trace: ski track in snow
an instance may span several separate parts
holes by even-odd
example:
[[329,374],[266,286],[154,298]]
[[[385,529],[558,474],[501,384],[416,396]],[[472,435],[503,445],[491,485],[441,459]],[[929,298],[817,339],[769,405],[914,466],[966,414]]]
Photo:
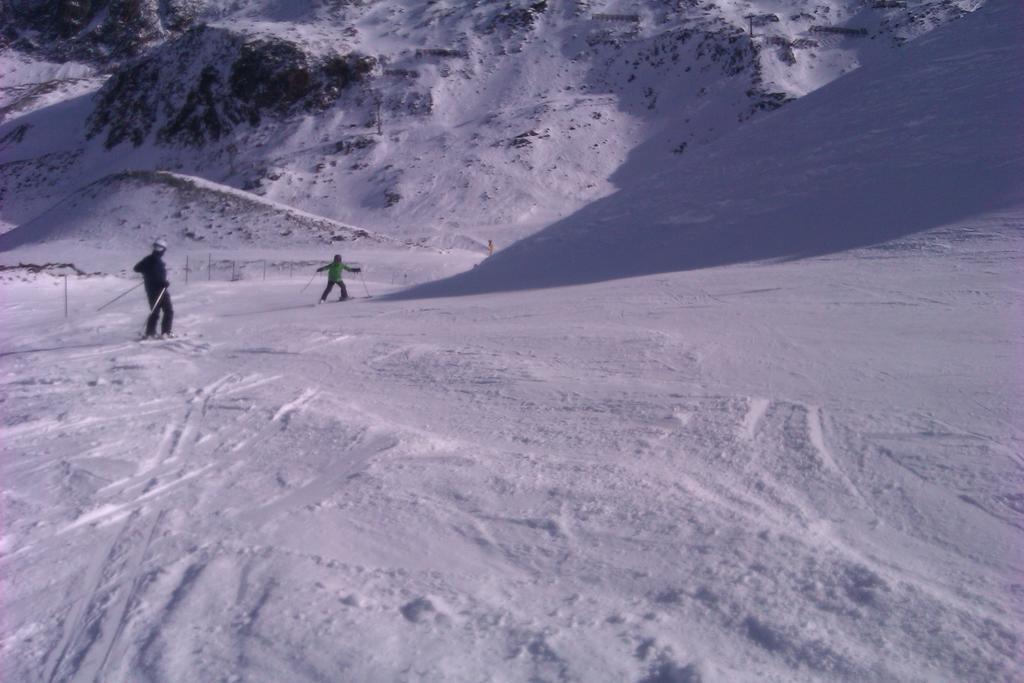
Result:
[[749,411],[746,416],[743,423],[741,432],[744,438],[751,441],[755,439],[759,425],[767,412],[771,403],[769,398],[751,398]]
[[[75,317],[47,332],[31,321],[4,331],[5,348],[69,349],[6,355],[0,367],[7,402],[1,434],[5,526],[0,564],[10,587],[4,654],[13,675],[52,681],[133,680],[331,680],[341,671],[359,680],[475,680],[501,661],[507,680],[1012,680],[1019,674],[1020,573],[1010,550],[1022,541],[1019,440],[998,353],[974,367],[963,363],[967,346],[981,339],[1008,344],[997,292],[978,308],[976,292],[997,291],[1016,257],[990,263],[991,275],[958,270],[959,289],[949,282],[949,265],[907,256],[904,269],[851,257],[650,277],[568,290],[322,309],[284,307],[295,287],[249,283],[243,291],[191,284],[175,300],[190,337],[155,344],[113,343],[82,351],[102,320]],[[839,305],[858,294],[842,283],[867,268],[877,287],[896,294],[945,282],[942,302],[880,309]],[[273,315],[231,317],[255,288]],[[12,288],[4,300],[30,304],[35,290]],[[720,292],[690,307],[679,292]],[[1005,409],[981,410],[968,396]],[[871,323],[872,340],[852,342]]]
[[282,406],[274,415],[271,419],[272,422],[285,421],[287,424],[288,415],[293,412],[302,408],[305,404],[314,399],[318,392],[316,389],[305,389],[297,399]]

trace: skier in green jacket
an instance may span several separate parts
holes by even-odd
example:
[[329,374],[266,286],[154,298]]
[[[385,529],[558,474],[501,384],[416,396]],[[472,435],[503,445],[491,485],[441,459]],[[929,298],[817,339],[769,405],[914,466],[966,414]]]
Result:
[[328,271],[328,283],[320,299],[320,303],[325,302],[328,295],[336,283],[339,287],[340,291],[339,301],[343,301],[349,298],[346,287],[342,279],[342,271],[348,271],[357,273],[362,272],[360,268],[347,265],[342,262],[340,254],[335,254],[332,263],[317,269],[317,272]]

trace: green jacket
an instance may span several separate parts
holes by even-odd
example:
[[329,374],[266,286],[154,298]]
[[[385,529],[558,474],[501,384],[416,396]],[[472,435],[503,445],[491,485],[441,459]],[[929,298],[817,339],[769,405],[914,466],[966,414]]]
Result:
[[333,282],[338,282],[342,281],[342,271],[345,270],[352,271],[356,269],[342,262],[333,263],[318,269],[318,273],[324,270],[328,270],[328,279]]

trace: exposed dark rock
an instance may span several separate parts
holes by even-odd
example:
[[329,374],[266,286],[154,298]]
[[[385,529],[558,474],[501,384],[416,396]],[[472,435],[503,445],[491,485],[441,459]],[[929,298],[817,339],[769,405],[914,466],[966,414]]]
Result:
[[356,137],[340,140],[335,143],[334,149],[336,153],[347,155],[354,151],[368,148],[376,144],[376,139],[365,136],[354,136]]
[[90,137],[106,132],[108,148],[128,141],[137,147],[155,131],[156,142],[167,144],[180,143],[197,146],[219,139],[239,124],[259,125],[265,116],[284,117],[295,111],[320,111],[332,105],[346,88],[370,74],[376,65],[376,59],[355,54],[321,57],[307,54],[299,45],[279,39],[252,39],[225,29],[200,26],[118,70],[97,95],[97,105],[87,125]]
[[720,65],[724,74],[728,76],[735,76],[754,66],[757,60],[757,50],[747,33],[739,29],[732,28],[724,31],[709,31],[704,33],[697,50],[697,58],[705,57]]
[[528,31],[533,29],[539,16],[548,10],[548,3],[544,0],[532,2],[522,7],[510,7],[498,14],[490,24],[483,28],[483,32],[488,33],[500,28],[516,31]]
[[783,36],[768,36],[765,44],[777,47],[778,49],[777,53],[781,61],[790,65],[795,64],[797,60],[794,50],[795,44]]
[[[178,138],[194,144],[201,144],[207,137],[216,140],[234,124],[238,122],[238,111],[231,108],[218,112],[218,91],[223,90],[220,76],[216,69],[208,66],[202,70],[197,87],[189,92],[184,103],[173,118],[158,132],[158,139],[162,142],[171,142]],[[142,141],[133,139],[133,143],[137,145]],[[254,121],[249,121],[258,124],[258,119]]]
[[184,31],[196,21],[199,0],[67,0],[9,0],[0,15],[0,30],[8,43],[28,52],[36,53],[53,60],[77,59],[107,64],[137,55],[150,46],[174,34]]
[[740,115],[740,120],[745,121],[758,112],[775,110],[794,99],[794,97],[785,93],[779,92],[764,92],[758,89],[751,89],[746,93],[753,102],[748,113]]
[[241,53],[231,66],[229,81],[231,95],[239,101],[250,104],[251,124],[259,123],[258,114],[261,110],[284,110],[301,100],[309,91],[312,85],[309,60],[297,45],[276,40],[272,41],[261,41],[242,45]]
[[546,132],[543,134],[535,130],[531,129],[514,137],[506,142],[507,146],[512,147],[519,148],[531,146],[533,143],[533,139],[546,139],[550,137],[550,133]]

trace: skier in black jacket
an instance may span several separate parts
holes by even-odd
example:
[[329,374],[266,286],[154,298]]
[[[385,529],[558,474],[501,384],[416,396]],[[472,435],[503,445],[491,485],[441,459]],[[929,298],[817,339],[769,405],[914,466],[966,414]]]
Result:
[[149,339],[156,338],[156,324],[162,310],[163,314],[161,326],[161,332],[164,337],[172,337],[173,310],[170,295],[167,290],[169,286],[166,269],[162,257],[167,247],[166,241],[161,238],[153,242],[153,252],[135,265],[134,271],[142,274],[151,312],[147,320],[145,338]]

